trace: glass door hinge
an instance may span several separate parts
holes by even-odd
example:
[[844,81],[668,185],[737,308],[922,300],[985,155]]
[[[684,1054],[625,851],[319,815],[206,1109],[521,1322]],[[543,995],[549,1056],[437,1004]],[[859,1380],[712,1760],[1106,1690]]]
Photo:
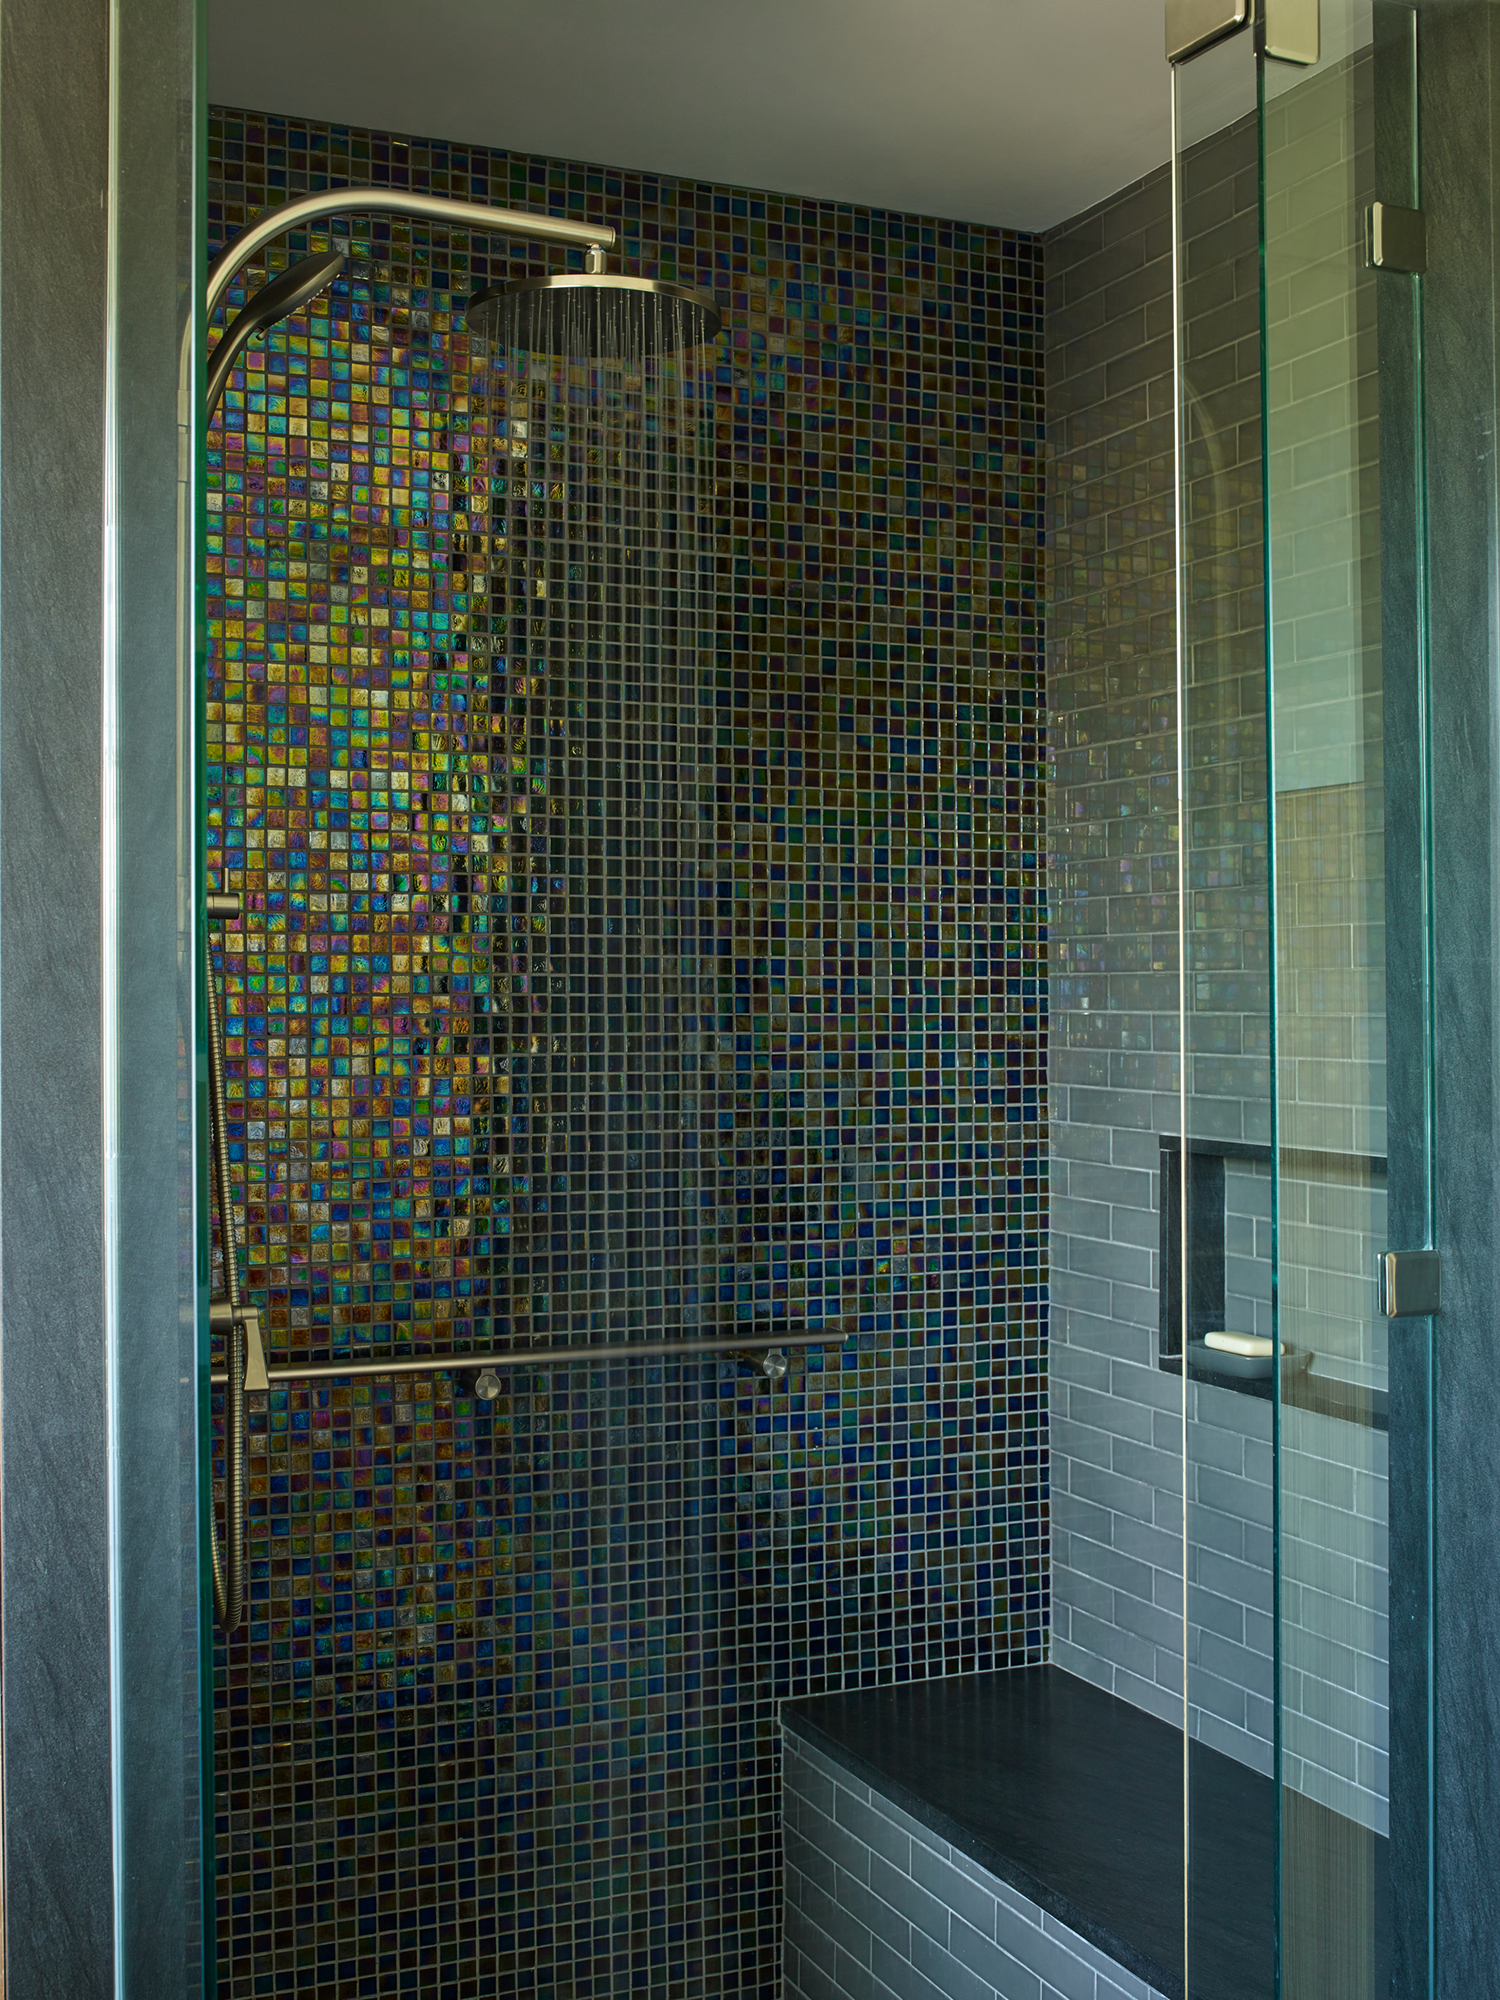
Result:
[[1380,1309],[1386,1317],[1430,1316],[1440,1311],[1440,1254],[1433,1250],[1402,1252],[1387,1251],[1379,1260]]
[[1426,218],[1422,211],[1376,202],[1365,209],[1365,238],[1367,263],[1372,267],[1411,274],[1425,273],[1427,265]]
[[1255,14],[1257,45],[1265,57],[1306,67],[1318,63],[1320,52],[1320,0],[1260,0],[1252,11],[1252,0],[1165,0],[1166,55],[1169,63],[1179,63],[1246,27]]
[[1267,57],[1280,62],[1302,66],[1314,66],[1320,58],[1320,0],[1260,0],[1257,23],[1257,39],[1260,50]]
[[1250,0],[1165,0],[1165,35],[1167,60],[1171,63],[1182,61],[1246,26],[1250,17]]

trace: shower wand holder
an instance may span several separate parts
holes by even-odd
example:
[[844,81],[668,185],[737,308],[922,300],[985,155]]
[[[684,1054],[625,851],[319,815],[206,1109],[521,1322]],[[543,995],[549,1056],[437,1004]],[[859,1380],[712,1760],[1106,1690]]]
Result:
[[210,1302],[210,1333],[226,1338],[237,1321],[245,1333],[246,1345],[245,1392],[267,1391],[270,1387],[260,1328],[258,1309],[241,1305],[237,1310],[226,1298]]

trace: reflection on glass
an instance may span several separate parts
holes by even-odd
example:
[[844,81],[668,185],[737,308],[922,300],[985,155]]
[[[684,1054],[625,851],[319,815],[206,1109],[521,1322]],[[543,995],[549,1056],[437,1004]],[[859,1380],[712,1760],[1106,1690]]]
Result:
[[1386,1323],[1378,1314],[1373,1274],[1386,1241],[1385,801],[1376,274],[1364,264],[1361,217],[1376,192],[1373,52],[1369,11],[1342,1],[1324,9],[1323,60],[1311,71],[1264,65],[1262,123],[1266,320],[1265,355],[1275,911],[1276,1173],[1274,1191],[1274,1329],[1282,1345],[1277,1449],[1281,1987],[1285,1996],[1372,1996],[1387,1989],[1388,1721]]
[[1185,1565],[1188,1872],[1186,1945],[1190,1991],[1272,1994],[1274,1981],[1273,1603],[1270,1354],[1252,1351],[1270,1335],[1272,1070],[1258,209],[1255,54],[1243,35],[1176,71],[1179,396],[1179,695],[1181,710],[1182,1169],[1178,1188],[1163,1187],[1165,1208],[1181,1203],[1173,1256],[1181,1258]]

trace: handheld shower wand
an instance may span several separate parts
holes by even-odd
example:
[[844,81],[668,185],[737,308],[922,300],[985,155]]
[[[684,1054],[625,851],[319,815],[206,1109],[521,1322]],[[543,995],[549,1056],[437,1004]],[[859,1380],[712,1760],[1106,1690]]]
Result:
[[207,422],[211,427],[235,362],[257,335],[278,323],[317,296],[342,273],[348,260],[343,252],[332,252],[304,260],[286,269],[254,294],[227,327],[211,356],[208,369],[206,403]]

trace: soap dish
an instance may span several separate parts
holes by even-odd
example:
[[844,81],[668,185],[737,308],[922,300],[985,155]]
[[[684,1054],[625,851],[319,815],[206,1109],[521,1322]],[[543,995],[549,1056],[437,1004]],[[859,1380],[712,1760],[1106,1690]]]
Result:
[[[1274,1356],[1270,1354],[1245,1356],[1210,1348],[1203,1339],[1189,1342],[1189,1358],[1195,1370],[1241,1380],[1269,1380],[1272,1375]],[[1283,1345],[1282,1364],[1284,1375],[1305,1373],[1312,1359],[1311,1351]]]

